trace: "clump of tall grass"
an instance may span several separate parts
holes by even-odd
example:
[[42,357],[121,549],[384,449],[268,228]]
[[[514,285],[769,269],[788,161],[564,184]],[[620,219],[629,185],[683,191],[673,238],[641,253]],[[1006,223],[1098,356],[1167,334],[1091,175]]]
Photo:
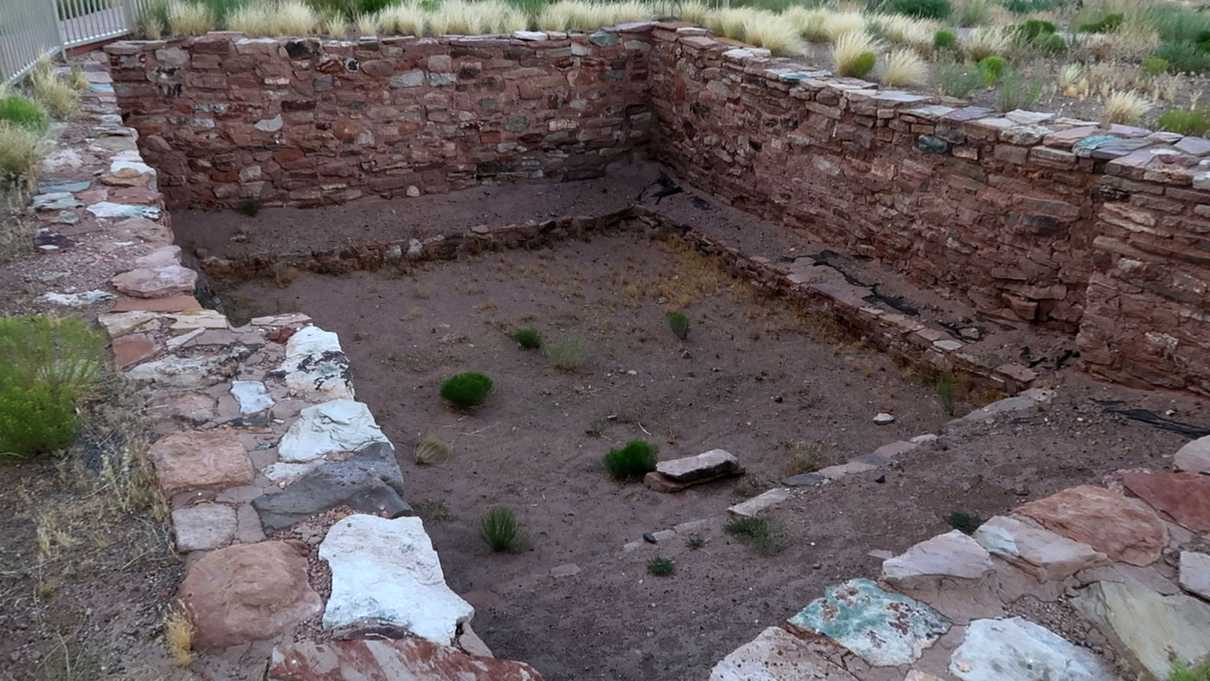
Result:
[[979,61],[990,56],[1001,56],[1007,54],[1012,46],[1012,37],[1009,32],[999,27],[981,27],[972,30],[962,42],[962,48],[969,58],[975,61]]
[[981,74],[973,65],[953,62],[938,65],[936,72],[936,79],[937,89],[943,94],[947,96],[965,99],[981,87],[983,82]]
[[865,76],[873,70],[877,59],[877,44],[867,33],[852,32],[841,35],[832,48],[832,55],[837,75],[860,78]]
[[881,80],[886,85],[897,87],[917,87],[925,85],[928,79],[928,68],[926,62],[914,51],[910,49],[899,49],[890,53],[884,61]]
[[29,86],[32,97],[54,117],[64,119],[74,114],[79,109],[79,93],[68,80],[57,74],[49,59],[41,58],[35,65],[29,75]]
[[1134,91],[1113,91],[1106,100],[1102,118],[1105,123],[1131,124],[1139,122],[1150,108],[1151,104],[1147,98]]
[[192,2],[185,0],[169,0],[167,7],[167,25],[171,34],[179,36],[191,36],[202,35],[214,28],[216,20],[208,5],[201,2]]
[[7,185],[32,186],[38,164],[42,156],[42,139],[38,131],[0,119],[0,187]]
[[781,14],[782,19],[792,25],[799,34],[808,41],[815,43],[825,43],[830,41],[829,36],[824,32],[823,27],[824,19],[831,11],[824,8],[808,8],[800,6],[794,6]]
[[385,35],[423,35],[425,31],[426,15],[422,8],[415,4],[406,3],[393,5],[382,10],[377,14],[379,28]]
[[876,17],[871,21],[871,25],[880,37],[890,44],[910,47],[925,55],[931,52],[934,42],[934,36],[940,27],[937,22],[900,15],[884,15]]
[[544,7],[535,20],[536,28],[543,30],[561,31],[576,30],[589,30],[631,21],[637,21],[651,18],[654,14],[654,9],[646,3],[633,0],[615,3],[580,0],[559,0]]
[[780,16],[771,12],[747,9],[742,20],[743,41],[756,46],[768,49],[774,54],[785,55],[802,53],[804,46],[795,27]]
[[1203,136],[1210,132],[1210,112],[1195,109],[1191,110],[1172,109],[1163,113],[1157,121],[1157,125],[1160,129],[1185,135],[1192,135]]
[[851,33],[864,33],[868,27],[865,16],[858,12],[830,12],[824,18],[822,24],[822,31],[827,37],[827,42],[835,42],[845,35]]
[[39,103],[19,95],[5,95],[0,91],[0,120],[38,132],[44,132],[48,126],[48,118],[47,113]]
[[525,29],[528,22],[525,14],[502,0],[487,0],[472,3],[461,0],[447,0],[428,14],[426,25],[429,35],[445,35],[450,34],[475,35],[512,32]]
[[300,0],[283,0],[277,3],[261,2],[253,2],[235,9],[228,17],[227,24],[228,29],[246,33],[250,35],[273,36],[299,36],[313,33],[323,23],[327,23],[327,17],[321,17],[311,6]]

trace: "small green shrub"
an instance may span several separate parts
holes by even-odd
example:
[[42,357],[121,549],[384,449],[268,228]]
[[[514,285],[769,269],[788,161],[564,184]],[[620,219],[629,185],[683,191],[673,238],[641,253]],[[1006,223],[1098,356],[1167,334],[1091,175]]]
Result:
[[706,543],[704,538],[699,533],[691,533],[686,540],[686,546],[691,549],[696,550],[702,548]]
[[417,464],[428,465],[440,463],[448,459],[453,454],[450,446],[434,434],[425,434],[418,442],[415,451],[415,459]]
[[1201,73],[1210,72],[1210,52],[1199,48],[1195,43],[1184,41],[1164,42],[1153,55],[1169,61],[1169,71],[1175,73]]
[[1008,70],[1002,78],[996,101],[1001,111],[1012,111],[1018,109],[1028,109],[1037,103],[1041,96],[1042,85],[1037,81],[1026,78],[1014,70]]
[[51,452],[65,448],[74,440],[78,428],[75,403],[94,389],[100,379],[105,360],[105,341],[102,334],[80,319],[32,315],[0,318],[0,413],[0,455],[24,457]]
[[1044,12],[1054,9],[1060,4],[1060,0],[1002,0],[1002,5],[1010,12],[1016,14],[1029,14],[1037,12]]
[[948,30],[939,30],[935,32],[933,39],[933,46],[936,51],[952,51],[957,49],[958,43],[956,34],[952,31]]
[[890,0],[883,7],[888,11],[924,19],[943,19],[949,16],[953,10],[949,0]]
[[943,95],[959,98],[967,98],[974,92],[982,87],[983,79],[977,68],[969,64],[953,63],[944,63],[939,65],[936,70],[936,80],[938,89]]
[[1116,32],[1121,25],[1125,16],[1121,13],[1108,13],[1098,20],[1087,22],[1078,27],[1079,32],[1092,33],[1111,33]]
[[612,478],[619,480],[631,480],[640,479],[647,473],[655,470],[657,461],[657,448],[653,445],[642,440],[632,440],[623,447],[611,450],[604,456],[604,466]]
[[1170,66],[1167,60],[1158,56],[1152,55],[1143,59],[1141,63],[1141,69],[1144,74],[1149,77],[1156,77],[1168,71]]
[[466,409],[482,404],[493,388],[493,384],[490,378],[483,374],[475,372],[465,372],[453,376],[445,380],[441,385],[440,394],[442,398],[459,408]]
[[27,98],[17,95],[11,95],[0,98],[0,121],[7,121],[15,125],[39,132],[45,131],[48,126],[48,116],[44,109],[35,102]]
[[511,338],[519,344],[521,348],[528,350],[541,348],[542,344],[542,340],[538,331],[532,327],[523,327],[516,330],[511,334]]
[[491,549],[496,552],[511,552],[519,549],[521,541],[520,526],[511,508],[499,506],[491,509],[482,516],[480,526],[481,536]]
[[959,2],[952,16],[953,23],[961,27],[972,27],[989,23],[992,19],[991,5],[990,0],[964,0]]
[[1018,25],[1017,30],[1018,34],[1022,41],[1029,43],[1033,43],[1043,36],[1053,34],[1057,31],[1055,24],[1049,21],[1037,19],[1029,19]]
[[980,60],[977,64],[977,68],[980,75],[985,86],[990,87],[994,86],[998,83],[1004,75],[1007,69],[1007,63],[1003,58],[996,56],[990,56]]
[[1191,667],[1182,661],[1178,660],[1174,661],[1167,681],[1210,681],[1210,659],[1206,659]]
[[956,387],[954,378],[951,373],[945,372],[938,375],[934,384],[934,388],[947,416],[953,417],[955,414],[956,395],[955,397]]
[[647,562],[647,569],[648,573],[654,576],[665,577],[673,575],[675,571],[675,565],[672,560],[662,557],[656,557]]
[[570,337],[546,346],[545,351],[553,366],[562,371],[575,371],[582,367],[588,357],[583,340],[575,337]]
[[1210,113],[1204,110],[1192,110],[1172,109],[1165,112],[1158,118],[1157,125],[1161,130],[1188,135],[1203,136],[1210,131]]
[[669,312],[666,317],[670,329],[675,336],[682,341],[686,340],[689,332],[689,320],[687,316],[680,312]]
[[967,535],[972,535],[983,522],[982,518],[976,514],[964,511],[954,511],[949,516],[948,521],[951,527],[958,530]]
[[850,63],[849,67],[841,75],[857,78],[862,78],[869,74],[875,68],[877,57],[875,53],[871,51],[867,51],[862,53]]
[[781,525],[766,518],[735,516],[729,519],[724,527],[725,531],[751,546],[755,552],[761,555],[774,555],[784,550],[786,543],[784,531]]
[[1035,48],[1044,54],[1053,55],[1064,53],[1068,48],[1068,44],[1065,38],[1059,34],[1055,33],[1040,37],[1034,44]]

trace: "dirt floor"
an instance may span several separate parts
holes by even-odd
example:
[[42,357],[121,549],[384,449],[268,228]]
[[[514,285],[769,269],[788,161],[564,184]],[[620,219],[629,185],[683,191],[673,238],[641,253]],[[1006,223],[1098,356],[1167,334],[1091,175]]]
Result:
[[[517,251],[424,265],[409,273],[360,273],[339,277],[304,274],[284,289],[262,280],[221,291],[228,311],[238,317],[302,309],[322,327],[339,332],[354,367],[358,398],[368,403],[399,450],[411,501],[426,520],[452,587],[477,606],[474,627],[499,656],[529,661],[553,681],[576,679],[664,680],[703,678],[723,654],[799,609],[836,579],[877,575],[879,561],[867,555],[874,549],[897,551],[946,529],[949,513],[960,510],[986,517],[1068,485],[1094,481],[1115,468],[1162,464],[1186,438],[1114,416],[1093,399],[1116,399],[1197,423],[1210,423],[1208,405],[1181,397],[1136,393],[1094,384],[1069,371],[1053,407],[992,425],[958,429],[894,467],[803,492],[773,516],[784,528],[785,550],[765,557],[720,530],[725,507],[772,485],[785,473],[842,461],[896,439],[939,430],[948,419],[934,391],[905,377],[887,358],[841,338],[724,275],[711,260],[673,245],[625,234],[565,243],[544,251]],[[650,439],[667,459],[721,447],[738,455],[748,475],[671,495],[609,481],[599,463],[604,452],[632,438]],[[492,555],[478,534],[479,516],[497,504],[514,508],[527,532],[527,547],[516,554]],[[483,370],[497,382],[488,403],[468,415],[441,405],[437,386],[448,374]],[[542,352],[521,350],[507,333],[523,324],[539,328],[548,347],[579,338],[586,357],[573,372],[558,371]],[[701,519],[713,519],[700,530],[705,545],[694,549],[681,539],[658,546],[642,543],[642,534]],[[414,445],[429,433],[453,446],[451,460],[422,467],[413,460]],[[684,310],[693,323],[686,343],[673,337],[663,317],[672,308]],[[648,576],[646,562],[657,555],[674,559],[672,577]],[[880,410],[896,414],[895,424],[878,428],[871,419]],[[553,578],[551,568],[573,565],[578,573]]]

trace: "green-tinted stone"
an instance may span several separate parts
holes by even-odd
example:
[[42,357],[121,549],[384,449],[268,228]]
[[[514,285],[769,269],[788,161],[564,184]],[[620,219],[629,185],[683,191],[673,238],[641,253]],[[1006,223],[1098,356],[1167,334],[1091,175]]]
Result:
[[918,150],[925,153],[940,154],[946,153],[949,149],[949,143],[938,137],[931,135],[922,135],[917,138],[916,146]]
[[517,115],[508,117],[505,121],[504,128],[510,132],[519,133],[524,132],[528,129],[529,121],[526,116]]
[[590,36],[589,39],[594,45],[601,46],[611,46],[619,44],[619,37],[614,33],[603,31],[597,31]]

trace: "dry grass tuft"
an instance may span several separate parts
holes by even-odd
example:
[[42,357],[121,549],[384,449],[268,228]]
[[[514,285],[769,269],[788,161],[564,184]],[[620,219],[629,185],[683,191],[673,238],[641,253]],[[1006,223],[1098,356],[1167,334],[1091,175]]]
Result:
[[49,59],[44,57],[36,63],[29,76],[29,84],[32,97],[39,103],[53,116],[60,119],[65,119],[76,113],[79,107],[79,92],[68,80],[58,75]]
[[961,41],[962,49],[972,61],[979,61],[990,56],[1002,56],[1008,54],[1013,44],[1012,37],[1009,32],[1000,27],[980,27],[971,31],[965,39]]
[[748,10],[742,21],[744,41],[755,46],[769,49],[773,54],[784,55],[801,54],[805,47],[795,27],[780,16],[771,12],[756,10]]
[[359,14],[354,20],[353,24],[356,31],[360,36],[368,37],[377,35],[379,31],[380,25],[377,15],[371,14]]
[[425,13],[419,6],[411,4],[401,4],[388,7],[382,10],[377,16],[380,30],[387,35],[423,35],[425,28]]
[[285,0],[277,3],[265,2],[254,2],[239,7],[231,12],[227,19],[227,27],[231,30],[243,32],[250,35],[265,36],[298,36],[311,34],[317,29],[329,28],[329,17],[321,17],[308,5],[300,0]]
[[349,31],[349,24],[342,14],[338,10],[324,15],[320,20],[318,28],[321,34],[336,37],[344,37]]
[[875,17],[871,23],[877,32],[886,42],[896,45],[910,47],[922,55],[929,55],[933,49],[934,35],[941,27],[938,22],[898,15],[881,15]]
[[171,34],[181,36],[191,36],[202,35],[215,28],[215,18],[207,5],[199,2],[191,2],[184,0],[172,0],[168,3],[167,10],[168,27]]
[[704,2],[697,0],[691,0],[680,5],[675,13],[681,20],[698,25],[704,25],[712,9],[710,5]]
[[430,13],[427,18],[427,32],[431,35],[444,35],[448,34],[471,35],[502,33],[509,33],[526,28],[527,20],[523,12],[500,0],[488,0],[472,3],[461,0],[448,0],[439,7]]
[[170,656],[176,665],[183,668],[192,664],[194,658],[193,651],[193,645],[196,629],[183,605],[179,603],[166,612],[163,623],[165,634],[165,645]]
[[[563,31],[574,30],[591,30],[624,22],[648,19],[654,16],[655,12],[654,8],[644,2],[631,1],[619,2],[595,2],[583,0],[561,0],[545,6],[536,18],[536,28],[543,30]],[[691,7],[690,12],[701,12],[701,7]]]
[[1152,105],[1146,97],[1134,91],[1114,91],[1107,98],[1104,105],[1103,120],[1106,123],[1131,124],[1140,121]]
[[0,121],[0,189],[5,185],[14,185],[20,187],[32,187],[38,164],[42,156],[43,149],[42,140],[39,134],[23,126],[15,125],[7,121]]
[[885,58],[881,80],[885,85],[900,87],[917,87],[925,85],[928,79],[928,69],[927,64],[913,49],[900,49],[892,52]]
[[830,36],[824,31],[824,20],[830,14],[829,10],[821,8],[808,9],[800,6],[795,6],[782,13],[782,18],[791,24],[799,34],[809,41],[815,43],[823,43],[830,42]]
[[827,36],[827,42],[835,43],[843,36],[850,33],[865,33],[867,26],[865,16],[858,12],[848,11],[844,12],[830,12],[823,17],[821,29],[822,33]]
[[840,36],[833,46],[832,52],[836,73],[841,76],[858,77],[864,77],[873,69],[878,51],[878,45],[867,33],[851,32]]

